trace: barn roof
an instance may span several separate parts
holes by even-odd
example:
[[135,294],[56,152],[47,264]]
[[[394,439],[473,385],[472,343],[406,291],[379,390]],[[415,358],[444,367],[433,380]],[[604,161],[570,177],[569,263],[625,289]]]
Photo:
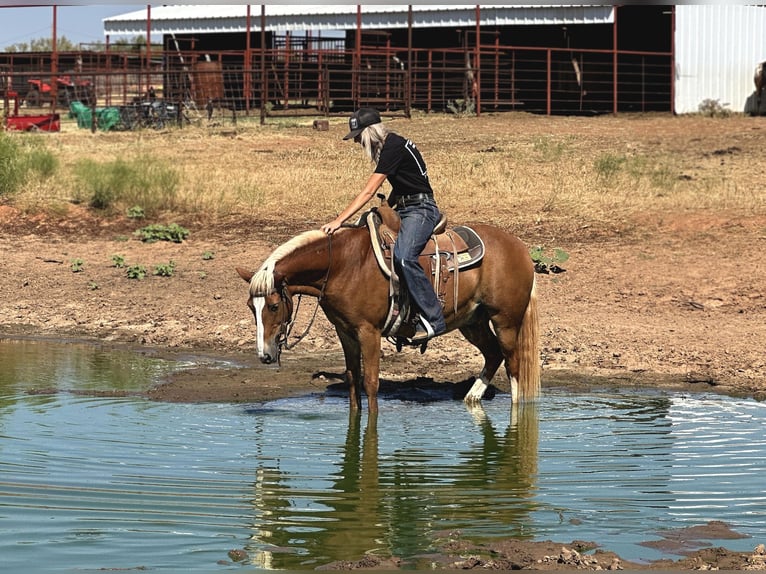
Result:
[[[247,32],[246,5],[181,5],[151,7],[151,29],[153,33],[162,34]],[[586,24],[609,23],[613,22],[613,6],[569,5],[493,5],[480,5],[480,26],[493,26],[547,24]],[[338,5],[267,5],[265,9],[267,31],[281,32],[307,30],[327,31],[357,29],[357,6],[353,4]],[[475,25],[476,9],[475,5],[418,5],[413,7],[413,28],[436,27],[462,27]],[[408,24],[408,5],[363,5],[362,10],[362,29],[379,29],[406,28]],[[102,20],[105,35],[138,35],[146,33],[147,9],[142,9]],[[261,5],[251,5],[251,30],[260,30]]]

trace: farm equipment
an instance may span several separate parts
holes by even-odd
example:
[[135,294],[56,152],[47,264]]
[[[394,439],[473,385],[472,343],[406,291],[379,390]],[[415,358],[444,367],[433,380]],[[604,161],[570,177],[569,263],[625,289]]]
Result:
[[[96,96],[93,84],[87,80],[76,80],[67,75],[56,77],[56,94],[57,104],[67,108],[74,101],[78,101],[88,106],[96,105]],[[44,104],[53,104],[53,89],[51,84],[40,79],[28,79],[29,87],[25,100],[27,107],[38,107]]]

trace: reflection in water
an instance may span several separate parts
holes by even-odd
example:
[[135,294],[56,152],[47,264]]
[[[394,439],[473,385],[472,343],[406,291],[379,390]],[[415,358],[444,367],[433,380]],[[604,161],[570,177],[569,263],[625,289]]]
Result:
[[146,357],[130,351],[123,351],[82,343],[54,343],[31,340],[0,340],[0,405],[9,403],[16,394],[28,392],[46,393],[50,394],[63,391],[91,391],[132,392],[143,390],[159,375],[169,372],[179,366],[171,362]]
[[602,390],[575,395],[565,390],[548,389],[539,402],[508,413],[507,400],[490,401],[476,411],[450,399],[416,403],[388,398],[379,417],[349,416],[345,398],[316,395],[254,405],[153,403],[136,396],[106,398],[97,391],[123,388],[131,396],[172,365],[148,358],[86,345],[0,341],[0,555],[7,571],[25,570],[33,562],[36,572],[172,568],[207,572],[232,549],[245,549],[260,568],[310,569],[333,561],[358,560],[367,552],[400,557],[411,567],[441,548],[455,530],[473,542],[510,537],[560,541],[591,540],[631,561],[674,557],[650,544],[666,533],[721,520],[750,539],[703,542],[746,552],[766,539],[766,487],[762,478],[766,472],[766,403],[714,395]]
[[[467,534],[491,536],[533,536],[535,530],[529,526],[529,513],[536,507],[532,498],[537,470],[539,416],[536,403],[514,409],[511,422],[502,433],[481,408],[471,411],[479,433],[471,448],[445,454],[444,447],[432,450],[420,446],[418,437],[406,432],[410,440],[392,441],[394,448],[381,452],[377,414],[368,414],[365,425],[359,412],[349,416],[345,440],[327,480],[309,474],[313,462],[306,459],[303,478],[278,469],[271,464],[259,466],[256,475],[254,505],[258,523],[249,552],[259,566],[273,568],[306,568],[335,561],[354,560],[369,552],[384,557],[421,555],[432,549],[431,544],[451,530],[458,529]],[[505,525],[498,533],[498,523]],[[455,446],[466,444],[461,439]],[[453,439],[445,435],[447,444]]]

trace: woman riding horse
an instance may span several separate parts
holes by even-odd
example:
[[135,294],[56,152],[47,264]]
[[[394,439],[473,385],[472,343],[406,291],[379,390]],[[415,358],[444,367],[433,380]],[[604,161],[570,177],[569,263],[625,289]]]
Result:
[[418,257],[431,236],[440,216],[429,180],[426,165],[414,142],[391,131],[382,123],[378,112],[371,108],[360,108],[349,119],[349,132],[343,139],[352,139],[363,147],[364,151],[377,166],[360,193],[333,221],[322,226],[322,231],[331,235],[348,219],[361,210],[374,195],[387,178],[393,188],[387,200],[389,205],[397,211],[402,223],[394,247],[394,262],[396,271],[408,290],[412,301],[420,314],[415,333],[411,338],[411,343],[422,343],[447,331],[441,305],[429,280],[419,262]]

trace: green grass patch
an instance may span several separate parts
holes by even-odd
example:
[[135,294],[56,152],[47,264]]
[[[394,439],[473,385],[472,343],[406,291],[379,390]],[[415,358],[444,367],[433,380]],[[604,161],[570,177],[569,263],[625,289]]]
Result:
[[75,174],[80,185],[76,199],[96,209],[105,211],[130,210],[132,215],[139,212],[149,216],[164,210],[173,210],[176,206],[176,199],[180,178],[179,173],[172,167],[159,159],[143,156],[127,160],[121,159],[103,163],[88,159],[80,160],[75,167]]

